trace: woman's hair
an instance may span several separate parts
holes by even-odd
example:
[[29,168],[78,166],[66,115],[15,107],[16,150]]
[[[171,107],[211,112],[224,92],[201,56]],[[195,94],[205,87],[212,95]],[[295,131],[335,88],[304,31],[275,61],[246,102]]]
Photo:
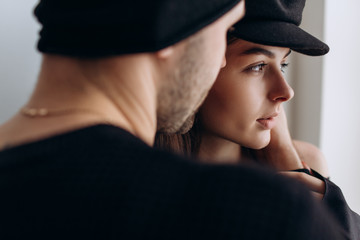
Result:
[[[190,157],[196,157],[198,154],[201,142],[201,135],[202,127],[200,119],[198,114],[196,114],[193,126],[188,132],[184,134],[176,133],[172,134],[160,133],[158,132],[155,137],[154,147],[164,150],[183,155]],[[254,150],[241,146],[242,158],[255,160],[257,162],[258,160],[255,154]]]
[[[202,127],[198,112],[195,116],[193,127],[186,133],[184,134],[177,133],[173,134],[169,134],[163,133],[158,132],[155,137],[155,141],[154,146],[158,148],[183,155],[190,156],[196,156],[199,150],[201,142],[201,135]],[[228,33],[227,38],[227,45],[233,44],[238,38],[235,37]]]
[[195,116],[194,123],[192,127],[188,132],[184,134],[176,133],[173,134],[161,133],[160,132],[156,133],[154,146],[161,149],[187,156],[192,156],[197,155],[200,146],[201,140],[201,134],[200,129],[201,125],[197,113]]

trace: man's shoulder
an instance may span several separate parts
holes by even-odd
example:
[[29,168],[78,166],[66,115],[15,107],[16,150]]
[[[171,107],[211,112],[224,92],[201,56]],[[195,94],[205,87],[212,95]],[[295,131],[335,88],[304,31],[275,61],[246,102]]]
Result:
[[[1,163],[1,191],[5,197],[1,198],[2,206],[6,206],[2,219],[10,229],[12,225],[31,228],[32,224],[38,224],[45,229],[48,223],[43,220],[57,218],[61,227],[69,215],[74,219],[81,219],[80,226],[100,232],[111,232],[118,236],[139,236],[139,240],[147,236],[169,236],[176,231],[179,235],[178,239],[204,239],[224,239],[220,237],[229,235],[228,239],[322,239],[311,233],[313,227],[326,227],[330,225],[318,221],[324,217],[302,186],[296,184],[265,170],[249,166],[211,165],[198,163],[190,159],[149,147],[139,139],[124,130],[110,126],[95,126],[59,136],[36,143],[9,150],[5,162]],[[21,205],[28,216],[34,216],[32,222],[25,220],[19,221],[20,217],[16,210]],[[112,224],[108,225],[98,219],[112,219]],[[91,213],[94,219],[89,222],[83,218]],[[82,228],[73,227],[70,223],[71,231],[77,232]],[[56,223],[49,230],[56,229]]]
[[[12,166],[15,169],[20,169],[24,163],[27,167],[40,165],[42,167],[51,166],[52,169],[57,169],[57,166],[61,166],[62,171],[68,167],[93,168],[96,166],[105,168],[122,169],[128,168],[137,171],[144,169],[151,175],[152,172],[155,175],[161,172],[175,180],[175,176],[180,179],[186,179],[192,182],[192,185],[208,185],[210,189],[220,186],[223,190],[238,187],[237,192],[254,189],[262,189],[261,194],[274,192],[272,190],[268,192],[266,189],[280,185],[279,190],[286,190],[288,185],[287,181],[279,180],[275,173],[255,167],[242,165],[225,165],[203,164],[191,159],[182,156],[158,149],[150,147],[138,138],[125,130],[111,125],[98,125],[81,129],[56,136],[36,142],[17,147],[1,152],[1,158],[0,162],[2,167]],[[163,175],[157,175],[158,178]]]

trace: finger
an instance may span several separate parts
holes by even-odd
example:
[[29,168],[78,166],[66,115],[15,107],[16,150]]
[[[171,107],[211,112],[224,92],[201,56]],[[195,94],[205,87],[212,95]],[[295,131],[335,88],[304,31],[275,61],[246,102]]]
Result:
[[325,182],[317,178],[302,172],[297,172],[285,171],[283,172],[279,172],[279,174],[295,179],[305,184],[310,190],[318,193],[323,194],[325,193]]
[[290,172],[286,171],[288,172],[281,172],[280,174],[287,176],[303,183],[304,184],[312,191],[323,194],[325,193],[325,183],[321,180],[302,172]]
[[316,199],[321,200],[323,199],[324,195],[320,193],[316,192],[314,192],[312,191],[311,193]]
[[301,160],[301,162],[304,168],[307,169],[311,174],[311,169],[307,163]]

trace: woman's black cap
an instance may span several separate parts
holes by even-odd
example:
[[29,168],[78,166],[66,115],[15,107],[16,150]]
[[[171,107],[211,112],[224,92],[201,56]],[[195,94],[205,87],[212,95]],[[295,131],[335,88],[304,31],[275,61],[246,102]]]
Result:
[[188,37],[219,18],[234,7],[240,0],[41,0],[35,9],[35,14],[42,26],[38,48],[40,52],[87,58],[92,58],[144,52],[153,52],[174,44]]
[[305,0],[245,0],[246,12],[244,18],[234,26],[234,31],[231,32],[231,35],[244,40],[260,44],[283,47],[287,47],[293,50],[307,55],[318,56],[326,54],[329,50],[329,46],[310,34],[299,28],[302,18],[302,14],[305,4]]

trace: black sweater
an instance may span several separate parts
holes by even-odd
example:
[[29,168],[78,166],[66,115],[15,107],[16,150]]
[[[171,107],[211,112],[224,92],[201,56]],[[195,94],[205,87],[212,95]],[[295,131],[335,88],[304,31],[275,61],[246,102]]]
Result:
[[165,152],[151,148],[129,133],[117,127],[105,125],[97,125],[56,136],[36,142],[5,150],[0,153],[0,239],[170,239],[205,239],[260,239],[339,240],[348,238],[328,212],[310,196],[309,192],[301,185],[270,172],[246,166],[205,165]]

